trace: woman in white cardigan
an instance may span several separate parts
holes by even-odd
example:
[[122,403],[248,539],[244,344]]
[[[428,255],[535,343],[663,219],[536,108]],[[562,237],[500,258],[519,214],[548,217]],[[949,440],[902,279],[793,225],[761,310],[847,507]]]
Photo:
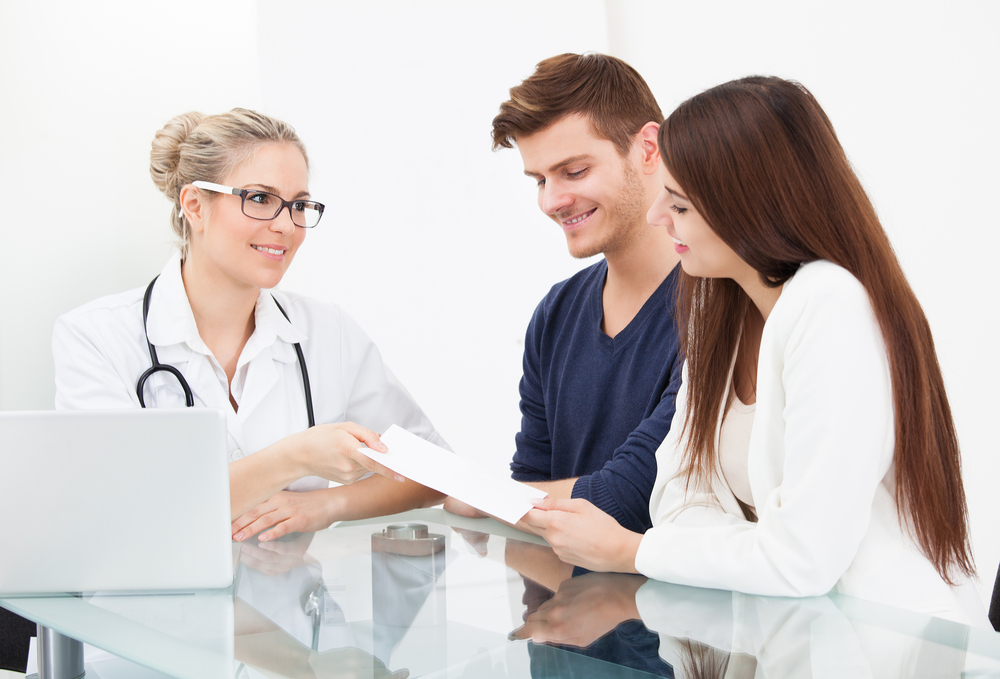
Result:
[[684,268],[678,305],[686,363],[673,426],[657,453],[658,472],[650,503],[653,526],[645,535],[632,533],[582,500],[544,501],[524,519],[546,537],[563,559],[592,570],[634,572],[674,583],[778,596],[815,596],[832,590],[981,626],[986,617],[971,581],[973,568],[956,435],[928,324],[872,207],[820,105],[802,85],[776,78],[751,77],[721,85],[685,101],[660,127],[664,188],[648,214],[650,224],[668,229]]

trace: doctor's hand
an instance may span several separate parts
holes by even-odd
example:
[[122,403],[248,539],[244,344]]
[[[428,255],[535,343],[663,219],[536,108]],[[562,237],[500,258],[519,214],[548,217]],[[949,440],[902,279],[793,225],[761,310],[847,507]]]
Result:
[[363,445],[377,452],[387,453],[388,449],[380,440],[378,433],[351,422],[318,425],[289,436],[287,441],[294,443],[297,461],[301,468],[302,476],[318,476],[347,486],[372,472],[400,482],[405,481],[402,476],[369,458],[358,451]]
[[311,532],[292,536],[283,540],[276,540],[266,543],[247,542],[242,545],[239,560],[244,565],[268,576],[272,576],[287,572],[307,564],[316,562],[315,558],[307,553],[314,536]]
[[264,542],[278,538],[290,533],[309,533],[327,528],[335,519],[335,511],[328,488],[304,492],[281,491],[236,519],[232,523],[232,537],[234,541],[240,542],[260,533],[259,540]]
[[562,561],[594,571],[603,572],[635,573],[635,558],[642,536],[621,526],[615,519],[584,499],[550,499],[534,500],[535,507],[520,520],[546,540]]

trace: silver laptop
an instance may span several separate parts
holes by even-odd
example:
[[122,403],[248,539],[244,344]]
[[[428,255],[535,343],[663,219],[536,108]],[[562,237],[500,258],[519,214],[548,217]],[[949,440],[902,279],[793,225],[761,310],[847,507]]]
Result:
[[0,594],[18,594],[63,592],[182,590],[227,587],[233,576],[226,419],[218,410],[188,408],[133,410],[0,412],[0,515],[3,525],[0,564]]

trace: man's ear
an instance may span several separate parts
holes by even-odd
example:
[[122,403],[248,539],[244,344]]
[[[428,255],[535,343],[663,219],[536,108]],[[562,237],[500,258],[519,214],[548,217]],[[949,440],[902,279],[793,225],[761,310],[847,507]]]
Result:
[[641,162],[644,174],[650,175],[658,172],[661,163],[658,140],[659,123],[650,121],[643,126],[637,135],[637,143],[641,146],[642,154]]
[[191,228],[192,233],[202,232],[207,208],[205,197],[200,190],[192,185],[188,184],[183,187],[180,194],[180,206]]

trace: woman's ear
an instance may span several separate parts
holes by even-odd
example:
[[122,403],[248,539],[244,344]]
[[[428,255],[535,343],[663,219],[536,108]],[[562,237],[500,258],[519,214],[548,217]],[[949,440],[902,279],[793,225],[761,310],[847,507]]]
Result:
[[180,204],[183,214],[191,228],[192,233],[199,233],[203,230],[205,220],[207,216],[207,205],[204,194],[198,188],[188,184],[183,187],[180,194]]
[[659,124],[651,121],[645,124],[641,129],[637,136],[637,141],[641,144],[642,150],[642,165],[644,173],[648,175],[658,173],[661,162],[658,141]]

